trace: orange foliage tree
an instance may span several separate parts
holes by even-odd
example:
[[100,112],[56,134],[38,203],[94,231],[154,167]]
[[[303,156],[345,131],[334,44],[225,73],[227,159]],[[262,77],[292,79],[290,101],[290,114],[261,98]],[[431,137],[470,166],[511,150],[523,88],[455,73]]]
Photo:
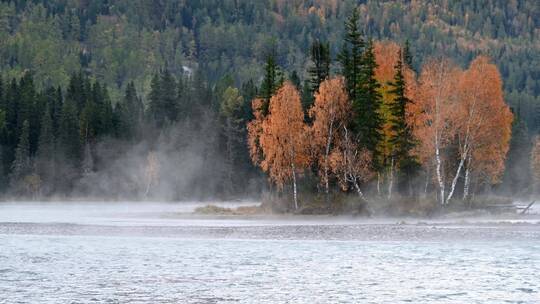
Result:
[[340,132],[340,128],[346,124],[351,112],[351,107],[345,85],[345,80],[341,77],[323,81],[320,85],[318,91],[315,96],[315,101],[313,106],[309,111],[309,115],[312,120],[311,133],[311,146],[313,149],[313,154],[319,166],[319,175],[324,185],[328,200],[329,186],[330,162],[329,157],[332,149],[337,143]]
[[[481,56],[474,60],[466,71],[460,70],[446,59],[432,60],[427,63],[422,71],[414,105],[409,109],[415,135],[420,141],[416,151],[418,157],[427,169],[431,166],[435,167],[435,176],[439,190],[439,199],[442,204],[447,204],[452,198],[459,180],[464,170],[464,199],[468,196],[472,173],[490,183],[497,182],[504,169],[504,161],[508,150],[511,131],[512,116],[509,107],[504,103],[501,77],[495,65],[491,64],[487,57]],[[448,151],[450,147],[455,148],[457,155]]]
[[338,142],[332,151],[329,157],[332,171],[336,175],[341,186],[344,191],[348,190],[350,185],[352,185],[361,199],[367,201],[360,187],[360,183],[367,181],[373,177],[372,164],[372,157],[370,152],[358,145],[358,141],[348,129],[347,125],[343,125],[340,130],[341,134]]
[[252,110],[254,117],[254,119],[247,123],[248,138],[247,138],[249,151],[253,164],[259,165],[262,159],[262,153],[261,148],[259,143],[262,132],[262,125],[265,118],[263,111],[263,107],[264,101],[260,98],[255,98],[252,102]]
[[283,189],[284,185],[292,179],[293,187],[293,192],[295,208],[298,208],[297,189],[297,177],[309,164],[308,145],[306,135],[306,126],[304,122],[304,115],[301,104],[300,96],[295,86],[288,81],[280,88],[270,100],[269,113],[264,118],[260,112],[260,104],[256,98],[253,103],[255,118],[248,126],[249,142],[252,160],[260,166],[262,170],[268,173],[270,180],[276,184],[279,189]]
[[462,71],[456,67],[453,63],[445,59],[431,59],[424,66],[420,76],[418,89],[416,93],[414,106],[409,109],[411,112],[411,122],[413,126],[413,135],[420,141],[415,150],[416,155],[429,173],[432,165],[434,167],[439,193],[439,200],[441,204],[447,204],[446,187],[446,176],[443,171],[447,161],[448,161],[443,153],[450,144],[456,133],[456,117],[454,109],[457,97],[456,92]]
[[509,108],[504,101],[501,76],[496,66],[490,62],[488,57],[480,56],[471,62],[470,67],[464,72],[460,83],[458,103],[456,107],[457,114],[458,150],[460,157],[457,172],[452,184],[451,192],[454,188],[461,168],[465,166],[465,175],[463,196],[465,200],[469,193],[469,188],[472,172],[490,183],[494,183],[498,181],[503,172],[506,155],[508,151],[513,117]]

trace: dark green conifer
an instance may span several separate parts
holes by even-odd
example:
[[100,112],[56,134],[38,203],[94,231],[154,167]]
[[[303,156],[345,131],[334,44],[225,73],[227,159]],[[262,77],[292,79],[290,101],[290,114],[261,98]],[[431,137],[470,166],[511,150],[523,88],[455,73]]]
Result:
[[330,65],[331,61],[330,54],[330,48],[328,43],[321,42],[317,40],[313,44],[311,48],[311,52],[310,56],[312,63],[308,70],[310,77],[310,87],[313,95],[318,90],[320,83],[327,79],[330,73]]
[[12,164],[12,168],[10,180],[13,186],[17,185],[25,176],[31,173],[32,167],[30,155],[30,142],[29,138],[30,126],[28,121],[24,121],[22,125],[22,129],[20,135],[19,141],[15,150],[15,158]]

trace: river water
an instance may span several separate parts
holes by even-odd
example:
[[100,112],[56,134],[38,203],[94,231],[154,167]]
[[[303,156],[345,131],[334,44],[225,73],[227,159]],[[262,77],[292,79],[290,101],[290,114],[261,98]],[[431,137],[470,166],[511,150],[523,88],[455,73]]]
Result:
[[435,222],[330,218],[267,217],[263,218],[198,217],[185,214],[197,204],[108,204],[79,203],[75,204],[0,204],[0,303],[540,303],[540,224],[533,222],[521,223],[474,221]]

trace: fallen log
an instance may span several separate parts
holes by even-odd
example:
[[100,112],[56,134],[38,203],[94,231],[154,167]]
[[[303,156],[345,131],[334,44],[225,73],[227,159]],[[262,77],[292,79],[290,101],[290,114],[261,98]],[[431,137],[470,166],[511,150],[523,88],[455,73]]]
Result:
[[525,214],[536,201],[530,201],[532,202],[528,204],[527,207],[526,207],[522,210],[520,214]]

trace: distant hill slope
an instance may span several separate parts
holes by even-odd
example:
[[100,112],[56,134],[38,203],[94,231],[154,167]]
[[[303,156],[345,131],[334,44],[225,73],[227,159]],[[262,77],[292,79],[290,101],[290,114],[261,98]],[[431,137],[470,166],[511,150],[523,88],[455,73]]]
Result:
[[507,101],[516,108],[519,102],[522,115],[532,130],[538,130],[540,113],[540,2],[533,0],[491,0],[457,1],[439,0],[415,1],[261,0],[200,0],[196,1],[176,0],[102,0],[90,1],[62,0],[4,1],[0,1],[0,70],[4,78],[18,77],[27,70],[33,70],[37,83],[44,85],[66,85],[70,74],[83,69],[94,77],[107,83],[115,98],[130,80],[134,80],[139,90],[147,94],[152,74],[166,65],[175,74],[183,73],[185,67],[196,68],[212,81],[231,73],[239,84],[251,78],[258,80],[265,55],[275,44],[280,65],[303,75],[307,64],[306,54],[310,44],[316,39],[329,40],[334,57],[341,45],[343,22],[354,6],[358,4],[362,16],[361,23],[366,33],[375,39],[410,40],[415,56],[415,66],[429,56],[446,54],[464,66],[478,53],[490,54],[499,67],[504,78]]

